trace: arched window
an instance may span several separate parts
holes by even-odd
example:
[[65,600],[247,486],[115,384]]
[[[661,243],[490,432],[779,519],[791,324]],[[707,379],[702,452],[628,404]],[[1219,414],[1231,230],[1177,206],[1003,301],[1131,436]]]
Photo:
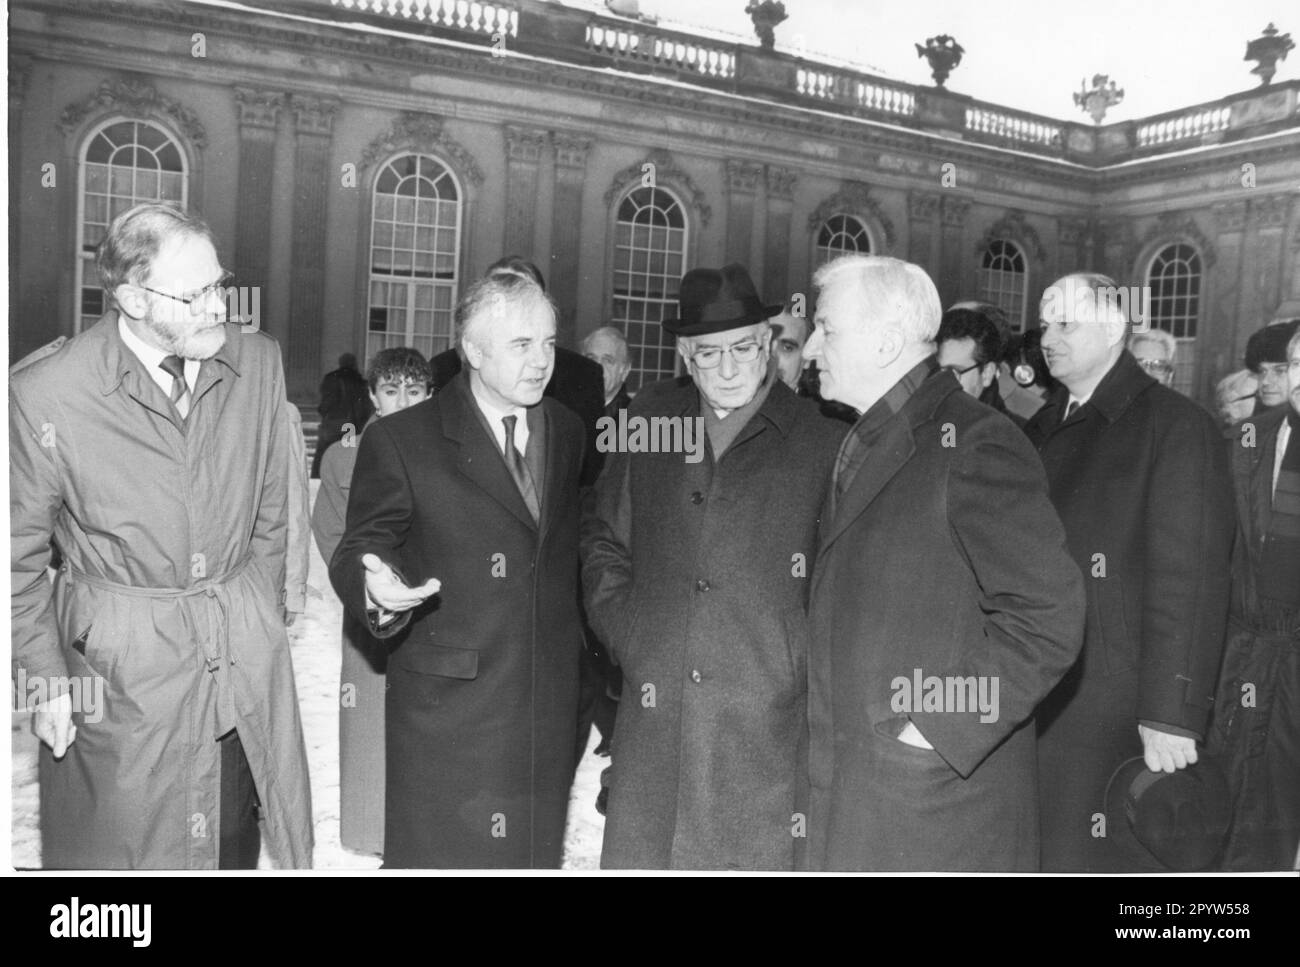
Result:
[[76,288],[79,297],[74,324],[78,332],[94,324],[105,310],[104,295],[94,256],[112,218],[140,203],[161,201],[183,209],[187,206],[188,174],[185,157],[177,141],[159,126],[147,121],[117,119],[104,122],[89,133],[82,145],[79,162]]
[[683,274],[687,242],[687,222],[681,202],[670,192],[657,186],[639,188],[624,197],[618,209],[616,227],[612,311],[614,324],[622,327],[627,338],[632,366],[629,389],[635,390],[648,383],[672,376],[676,370],[675,341],[665,335],[660,324],[663,318],[676,314],[679,283]]
[[1005,239],[992,239],[982,254],[978,282],[979,298],[1000,307],[1006,314],[1014,331],[1023,332],[1025,323],[1026,297],[1028,280],[1024,255],[1020,247],[1013,242]]
[[453,319],[457,295],[462,205],[460,190],[451,171],[437,159],[426,155],[404,154],[383,163],[374,181],[366,349],[367,361],[382,349],[411,346],[429,358],[451,347],[454,338]]
[[1151,294],[1150,326],[1172,333],[1178,341],[1173,388],[1187,394],[1193,385],[1195,370],[1195,341],[1200,310],[1202,278],[1202,259],[1194,247],[1184,242],[1163,246],[1152,259],[1147,269],[1146,282]]
[[865,224],[855,216],[844,214],[835,214],[826,219],[819,229],[816,248],[815,268],[835,258],[845,254],[870,254],[872,250],[871,238]]

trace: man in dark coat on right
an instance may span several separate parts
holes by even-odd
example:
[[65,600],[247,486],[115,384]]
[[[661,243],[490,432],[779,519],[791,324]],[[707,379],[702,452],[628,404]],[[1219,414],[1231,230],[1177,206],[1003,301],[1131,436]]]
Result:
[[1252,416],[1234,426],[1229,438],[1238,527],[1233,553],[1233,581],[1228,633],[1214,714],[1214,749],[1224,760],[1234,800],[1233,821],[1221,868],[1234,871],[1285,870],[1295,868],[1300,837],[1300,324],[1270,326],[1260,350],[1265,364],[1281,359],[1287,367],[1287,403]]
[[1172,773],[1197,762],[1197,742],[1205,737],[1223,644],[1233,524],[1231,488],[1221,431],[1206,411],[1145,373],[1125,347],[1129,329],[1122,292],[1114,281],[1099,274],[1066,275],[1047,289],[1041,304],[1042,348],[1052,375],[1062,383],[1025,428],[1044,461],[1053,501],[1066,528],[1070,552],[1086,577],[1088,616],[1082,658],[1042,706],[1037,716],[1044,872],[1134,872],[1142,870],[1105,827],[1105,795],[1110,776],[1128,759],[1143,755],[1149,770]]
[[932,352],[942,310],[934,284],[920,267],[891,258],[853,255],[840,258],[819,269],[815,329],[803,353],[817,362],[823,396],[847,404],[861,414],[840,449],[821,530],[810,598],[809,695],[811,800],[808,821],[809,866],[814,870],[931,871],[1036,871],[1038,864],[1038,811],[1032,719],[1035,708],[1077,658],[1083,628],[1083,579],[1065,551],[1062,527],[1050,504],[1041,465],[1017,426],[964,392],[951,372],[940,369]]

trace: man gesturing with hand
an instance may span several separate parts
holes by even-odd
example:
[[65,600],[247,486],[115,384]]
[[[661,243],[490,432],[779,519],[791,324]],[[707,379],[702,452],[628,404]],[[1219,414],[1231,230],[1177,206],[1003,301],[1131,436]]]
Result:
[[559,868],[572,764],[582,630],[577,606],[579,482],[584,433],[578,416],[542,395],[554,363],[555,308],[538,285],[516,275],[491,275],[468,288],[455,315],[466,366],[435,397],[373,423],[361,437],[348,505],[346,531],[330,562],[331,581],[349,611],[392,647],[387,665],[384,857],[391,868]]

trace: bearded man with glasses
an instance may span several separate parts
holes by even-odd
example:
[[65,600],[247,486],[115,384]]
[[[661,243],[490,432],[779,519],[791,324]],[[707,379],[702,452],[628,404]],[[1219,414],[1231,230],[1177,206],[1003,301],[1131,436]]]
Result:
[[[281,868],[311,864],[312,830],[308,772],[283,611],[291,470],[290,425],[279,348],[266,334],[227,323],[223,274],[209,227],[197,217],[160,204],[143,204],[116,217],[98,251],[97,262],[111,308],[94,326],[51,351],[42,350],[15,366],[10,386],[12,635],[15,670],[35,704],[33,726],[42,743],[39,762],[42,858],[45,868],[180,869],[255,868],[264,834],[269,862]],[[63,557],[53,584],[45,576],[55,545]]]
[[799,398],[770,367],[771,319],[782,307],[763,304],[743,266],[690,270],[680,283],[680,314],[662,323],[676,341],[688,375],[644,388],[632,402],[629,419],[689,420],[707,436],[702,461],[680,452],[610,453],[582,532],[583,579],[590,622],[622,669],[624,680],[613,742],[611,783],[602,860],[603,868],[794,869],[806,792],[806,600],[816,547],[816,525],[844,425],[821,416],[814,402]]

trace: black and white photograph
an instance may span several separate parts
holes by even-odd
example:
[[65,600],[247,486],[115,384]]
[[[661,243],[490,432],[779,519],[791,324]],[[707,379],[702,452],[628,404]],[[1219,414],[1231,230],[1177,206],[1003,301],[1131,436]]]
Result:
[[[1049,891],[1061,876],[1213,877],[1215,910],[1110,905],[1098,929],[1174,929],[1173,939],[1250,939],[1232,883],[1300,872],[1300,51],[1300,7],[1274,0],[1061,3],[831,0],[12,0],[8,7],[8,415],[11,657],[10,876],[49,871],[431,874],[897,874],[1025,878]],[[48,922],[50,937],[104,936],[106,920],[71,888]]]

